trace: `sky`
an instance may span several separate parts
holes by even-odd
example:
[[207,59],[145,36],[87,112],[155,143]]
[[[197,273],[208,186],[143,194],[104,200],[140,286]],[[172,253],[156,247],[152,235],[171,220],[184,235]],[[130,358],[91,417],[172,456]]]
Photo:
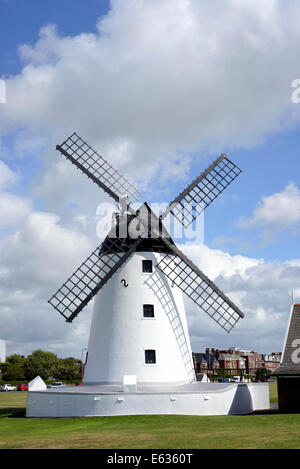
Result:
[[225,332],[192,303],[185,301],[192,351],[201,353],[206,347],[225,348],[233,346],[269,353],[282,350],[291,304],[292,291],[300,302],[300,256],[299,252],[300,198],[299,128],[300,122],[300,75],[300,4],[295,0],[242,0],[111,0],[64,0],[48,2],[33,0],[0,0],[0,85],[5,86],[5,100],[0,88],[0,338],[6,340],[7,352],[26,355],[41,347],[62,356],[81,357],[82,349],[87,346],[92,308],[90,303],[72,324],[68,324],[46,301],[99,243],[99,204],[111,202],[107,196],[62,158],[54,147],[75,131],[141,190],[147,202],[168,203],[223,152],[242,169],[242,173],[204,213],[204,238],[176,239],[181,250],[246,313],[229,335]]

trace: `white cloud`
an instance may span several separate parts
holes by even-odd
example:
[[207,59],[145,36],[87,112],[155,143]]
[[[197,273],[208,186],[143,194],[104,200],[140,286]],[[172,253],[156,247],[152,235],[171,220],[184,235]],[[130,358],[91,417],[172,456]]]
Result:
[[26,218],[21,228],[14,233],[3,240],[1,248],[1,259],[5,266],[17,269],[13,276],[14,280],[12,288],[25,288],[39,284],[48,285],[48,288],[62,280],[67,272],[71,273],[74,268],[89,254],[93,247],[87,237],[74,231],[61,226],[59,218],[55,214],[40,212],[31,212]]
[[61,36],[52,24],[41,29],[39,40],[34,44],[19,47],[24,67],[18,75],[7,77],[7,103],[0,108],[0,137],[9,131],[18,130],[12,153],[14,157],[34,155],[41,157],[41,173],[32,188],[35,197],[42,201],[46,210],[57,213],[68,221],[79,213],[94,214],[96,206],[104,199],[100,191],[88,181],[55,151],[55,146],[76,131],[113,165],[142,191],[156,192],[159,185],[163,199],[169,202],[168,180],[174,182],[186,178],[191,165],[200,152],[203,159],[211,160],[210,152],[216,155],[225,149],[256,144],[271,132],[294,125],[299,117],[300,107],[292,104],[290,98],[290,82],[298,73],[298,56],[300,5],[296,3],[270,0],[264,4],[258,0],[239,2],[232,0],[221,0],[216,4],[207,0],[200,2],[194,0],[112,1],[110,13],[98,20],[96,34],[83,33],[73,37]]
[[298,265],[293,266],[290,262],[282,263],[266,262],[262,259],[257,259],[240,256],[232,256],[221,251],[212,250],[204,246],[181,246],[181,248],[206,275],[244,312],[245,317],[239,321],[229,335],[225,332],[190,300],[186,300],[189,328],[193,351],[203,351],[207,346],[221,348],[234,345],[257,350],[258,352],[269,351],[281,351],[288,320],[291,301],[291,287],[295,288],[300,285],[300,269]]
[[[82,312],[72,324],[66,324],[64,319],[46,302],[94,248],[88,237],[77,231],[63,227],[58,217],[51,213],[31,212],[17,232],[1,240],[0,245],[1,268],[0,273],[0,300],[1,316],[0,321],[1,337],[8,340],[8,353],[19,352],[28,353],[37,348],[46,348],[55,352],[62,356],[75,355],[79,358],[81,348],[86,347],[88,339],[92,302]],[[207,346],[226,347],[234,344],[263,351],[281,350],[282,343],[288,319],[291,286],[298,287],[294,280],[300,278],[300,269],[296,261],[287,263],[269,263],[261,259],[249,258],[241,256],[232,256],[219,250],[212,250],[205,246],[180,246],[187,256],[238,305],[245,314],[245,318],[240,321],[229,335],[224,331],[192,302],[186,299],[186,306],[193,351],[201,351]]]
[[247,269],[263,263],[263,259],[254,259],[238,255],[232,256],[229,254],[220,250],[213,250],[204,245],[199,246],[191,245],[181,245],[180,249],[184,250],[185,254],[192,259],[197,266],[212,279],[216,278],[219,274],[225,277],[231,277],[235,275],[245,275]]
[[18,179],[17,174],[10,169],[4,162],[0,160],[0,230],[6,227],[18,225],[31,211],[31,201],[27,198],[23,198],[7,191],[8,189],[12,189],[12,187]]
[[60,356],[73,355],[80,356],[80,347],[86,346],[88,328],[90,317],[87,313],[91,307],[89,306],[74,325],[67,325],[64,320],[47,302],[52,295],[87,256],[94,248],[87,237],[75,231],[62,227],[58,217],[50,213],[32,211],[24,220],[22,224],[16,232],[2,239],[0,243],[0,257],[1,261],[0,278],[0,306],[1,312],[0,323],[1,337],[8,340],[9,353],[29,353],[36,348],[44,348],[57,352]]
[[0,190],[3,190],[9,187],[15,183],[17,179],[17,175],[2,161],[0,159]]
[[2,130],[21,126],[34,132],[43,129],[59,140],[75,130],[88,139],[92,145],[108,153],[117,147],[116,163],[121,169],[128,168],[131,175],[149,179],[158,169],[166,168],[165,175],[179,158],[189,163],[189,154],[201,150],[218,152],[226,147],[235,147],[255,144],[269,133],[292,125],[299,117],[299,107],[292,105],[290,98],[290,82],[298,74],[298,55],[300,7],[298,3],[273,0],[263,3],[258,0],[239,2],[235,0],[220,0],[217,4],[209,1],[184,0],[120,1],[114,0],[108,15],[98,21],[96,34],[83,33],[73,37],[61,37],[53,26],[47,26],[41,30],[38,42],[32,46],[23,45],[20,50],[24,64],[21,74],[7,79],[7,104],[1,108]]
[[299,266],[300,268],[300,259],[295,259],[293,260],[287,261],[287,264],[294,266]]
[[0,193],[0,229],[4,227],[17,225],[30,213],[31,209],[31,203],[29,199],[22,198],[8,193]]
[[238,225],[243,228],[262,228],[262,235],[265,241],[271,240],[282,231],[297,227],[300,221],[300,190],[294,182],[290,182],[282,191],[271,195],[263,197],[258,206],[255,210],[251,218],[240,218]]

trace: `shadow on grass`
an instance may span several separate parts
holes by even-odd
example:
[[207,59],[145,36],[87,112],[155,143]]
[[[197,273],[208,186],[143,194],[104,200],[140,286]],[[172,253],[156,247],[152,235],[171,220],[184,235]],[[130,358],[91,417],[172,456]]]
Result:
[[23,418],[25,417],[26,409],[27,408],[13,407],[9,407],[1,409],[0,410],[0,418]]
[[261,410],[254,411],[251,415],[255,414],[256,415],[264,415],[273,414],[277,414],[281,413],[279,411],[278,403],[276,402],[272,402],[274,403],[270,403],[270,407],[269,409]]
[[278,414],[280,413],[278,409],[268,409],[264,410],[259,410],[255,411],[250,414],[247,415],[263,415]]

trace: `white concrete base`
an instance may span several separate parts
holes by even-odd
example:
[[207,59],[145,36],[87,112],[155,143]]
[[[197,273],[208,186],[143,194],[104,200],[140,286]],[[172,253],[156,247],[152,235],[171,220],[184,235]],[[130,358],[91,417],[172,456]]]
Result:
[[52,389],[45,391],[28,391],[26,417],[77,417],[100,416],[138,415],[153,414],[208,415],[239,415],[252,413],[253,411],[269,409],[269,383],[244,383],[240,384],[214,383],[201,383],[197,382],[186,385],[178,386],[137,386],[137,392],[132,393],[123,391],[123,386],[103,385],[93,385],[77,387],[66,387],[60,390]]

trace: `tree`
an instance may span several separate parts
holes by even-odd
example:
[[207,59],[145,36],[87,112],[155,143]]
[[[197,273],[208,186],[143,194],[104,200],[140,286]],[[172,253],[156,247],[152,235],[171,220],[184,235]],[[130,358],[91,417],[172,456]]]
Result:
[[80,371],[80,367],[78,364],[78,359],[77,361],[72,358],[68,358],[64,359],[59,359],[58,365],[56,367],[54,372],[55,378],[59,379],[60,380],[80,380],[81,378]]
[[5,368],[2,373],[2,379],[5,381],[23,381],[25,378],[24,371],[21,365],[17,364],[10,363],[6,363],[7,366]]
[[17,354],[13,354],[9,356],[8,356],[6,360],[6,363],[9,363],[14,365],[18,365],[22,367],[23,368],[26,358],[22,355]]
[[55,353],[44,351],[39,349],[34,351],[33,353],[26,358],[24,356],[16,354],[10,355],[5,362],[0,364],[0,370],[2,374],[2,379],[6,381],[24,381],[25,379],[29,381],[39,375],[42,379],[47,380],[53,378],[61,380],[66,380],[70,381],[75,380],[81,380],[81,368],[82,364],[80,360],[72,358],[60,359]]
[[24,365],[24,370],[25,376],[27,380],[31,380],[37,376],[40,376],[44,380],[50,379],[54,374],[55,369],[59,362],[57,355],[53,353],[40,350],[36,350],[30,355],[26,358]]
[[267,369],[263,367],[256,369],[256,375],[255,380],[258,381],[264,381],[269,378],[270,374],[271,374],[271,370]]
[[15,354],[8,356],[5,363],[1,363],[0,365],[1,375],[1,379],[7,381],[23,380],[25,379],[24,372],[24,367],[25,357],[21,355]]

